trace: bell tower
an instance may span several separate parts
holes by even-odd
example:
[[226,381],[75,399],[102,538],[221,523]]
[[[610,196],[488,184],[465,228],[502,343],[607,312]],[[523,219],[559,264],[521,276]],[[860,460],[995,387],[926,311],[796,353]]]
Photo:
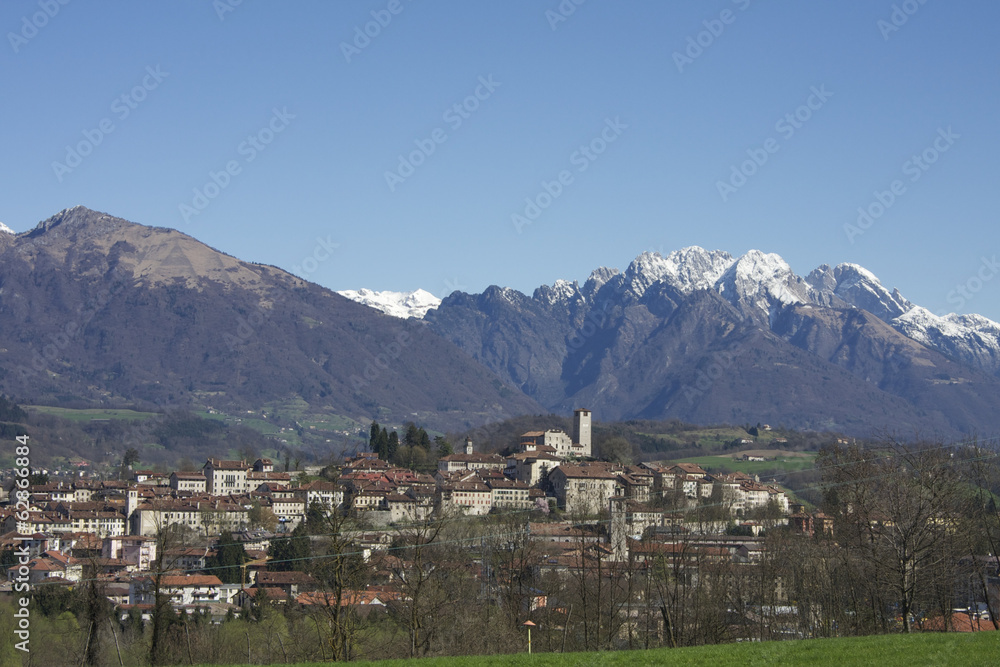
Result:
[[591,434],[591,410],[581,408],[574,411],[573,431],[572,436],[573,443],[581,446],[581,456],[588,457],[592,455]]

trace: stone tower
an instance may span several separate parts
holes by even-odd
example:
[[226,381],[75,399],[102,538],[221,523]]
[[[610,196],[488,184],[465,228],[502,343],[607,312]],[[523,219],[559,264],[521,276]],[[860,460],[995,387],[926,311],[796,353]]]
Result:
[[582,447],[581,456],[588,457],[592,455],[591,434],[591,411],[583,408],[574,410],[574,415],[572,439],[574,444],[578,444]]

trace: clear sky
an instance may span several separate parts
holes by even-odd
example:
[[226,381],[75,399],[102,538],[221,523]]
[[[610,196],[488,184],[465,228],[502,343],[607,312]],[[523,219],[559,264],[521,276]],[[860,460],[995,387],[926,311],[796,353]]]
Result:
[[[717,0],[693,2],[578,0],[286,2],[211,0],[161,2],[6,0],[0,4],[3,157],[0,220],[19,232],[77,203],[145,224],[177,228],[232,256],[282,267],[332,289],[427,290],[441,297],[454,289],[477,292],[495,283],[527,292],[560,278],[583,281],[598,265],[624,268],[639,252],[698,245],[739,255],[752,248],[780,254],[803,276],[821,263],[858,262],[910,299],[935,311],[979,312],[1000,321],[1000,229],[997,224],[1000,4],[986,0],[862,0],[816,3]],[[860,206],[874,215],[858,224]]]

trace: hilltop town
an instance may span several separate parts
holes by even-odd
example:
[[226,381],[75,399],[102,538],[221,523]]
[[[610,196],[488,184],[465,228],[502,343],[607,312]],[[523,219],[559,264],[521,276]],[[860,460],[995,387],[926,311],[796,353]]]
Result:
[[[470,438],[461,452],[440,457],[434,476],[389,464],[373,452],[359,452],[325,477],[311,477],[299,471],[277,471],[269,458],[246,461],[207,459],[200,471],[161,473],[135,469],[128,481],[81,479],[32,484],[29,510],[0,509],[0,545],[8,555],[17,546],[30,552],[29,583],[68,587],[92,577],[106,582],[123,614],[137,608],[148,615],[150,573],[165,564],[170,573],[165,585],[177,610],[209,610],[215,620],[240,611],[259,589],[268,589],[273,598],[312,605],[314,589],[307,577],[297,577],[298,564],[281,564],[282,576],[274,571],[274,543],[301,533],[308,522],[322,526],[322,518],[350,519],[355,528],[351,545],[370,557],[412,527],[440,520],[508,514],[534,539],[546,544],[540,567],[564,568],[577,535],[584,535],[589,548],[606,549],[608,559],[628,560],[644,535],[660,534],[659,545],[670,545],[682,533],[735,550],[747,546],[764,525],[748,517],[767,517],[773,522],[789,515],[789,498],[783,490],[742,473],[710,474],[695,464],[662,462],[627,465],[592,460],[591,411],[575,410],[572,434],[556,429],[524,432],[510,455],[477,452]],[[238,542],[246,556],[238,581],[224,583],[214,570],[221,542]],[[742,524],[751,539],[707,537]],[[358,604],[385,604],[384,593],[377,601],[360,596]],[[8,581],[17,578],[17,565],[7,570]],[[702,507],[697,525],[689,511]],[[276,584],[278,579],[297,580],[296,584]]]

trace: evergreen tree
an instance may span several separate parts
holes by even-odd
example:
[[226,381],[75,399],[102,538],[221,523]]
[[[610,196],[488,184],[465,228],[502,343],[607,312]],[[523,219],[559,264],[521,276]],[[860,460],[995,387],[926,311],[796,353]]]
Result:
[[7,422],[25,422],[28,416],[26,412],[19,406],[4,395],[0,395],[0,421]]
[[288,537],[282,537],[272,540],[268,552],[268,571],[291,571],[300,569],[311,555],[310,540],[304,524],[300,523]]
[[397,432],[395,430],[387,435],[387,455],[386,460],[392,460],[399,448],[399,440]]
[[231,533],[225,532],[220,536],[216,549],[216,555],[209,559],[208,570],[226,584],[243,583],[242,565],[249,560],[243,544],[234,540]]
[[304,524],[306,532],[311,535],[316,535],[321,534],[325,527],[326,521],[326,512],[322,505],[317,501],[313,500],[306,511],[305,520]]
[[378,453],[380,459],[385,460],[389,460],[391,453],[389,449],[389,435],[386,428],[382,426],[378,439]]
[[436,436],[434,440],[436,447],[438,458],[443,457],[454,453],[453,447],[450,442],[446,440],[443,436]]
[[407,422],[403,443],[409,447],[416,446],[419,442],[419,431],[416,425],[412,422]]
[[378,422],[373,420],[370,427],[369,448],[371,452],[379,453],[380,429]]

